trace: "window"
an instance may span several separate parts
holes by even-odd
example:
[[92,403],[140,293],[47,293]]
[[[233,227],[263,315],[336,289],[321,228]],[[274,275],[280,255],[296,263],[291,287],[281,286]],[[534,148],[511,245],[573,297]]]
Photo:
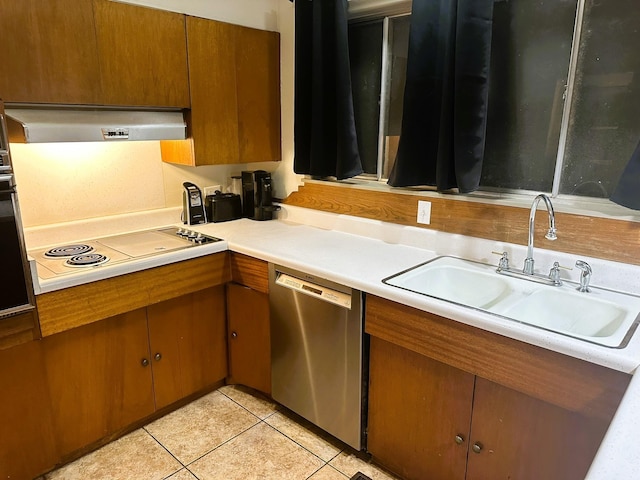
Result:
[[[540,191],[566,195],[608,198],[640,138],[640,85],[635,72],[640,66],[640,56],[636,47],[640,42],[640,8],[635,0],[555,0],[550,2],[497,0],[494,6],[494,18],[487,136],[481,186],[485,190],[510,191]],[[364,21],[352,19],[349,29],[350,50],[356,122],[363,165],[368,178],[386,179],[392,166],[401,125],[403,91],[410,18],[408,14]]]

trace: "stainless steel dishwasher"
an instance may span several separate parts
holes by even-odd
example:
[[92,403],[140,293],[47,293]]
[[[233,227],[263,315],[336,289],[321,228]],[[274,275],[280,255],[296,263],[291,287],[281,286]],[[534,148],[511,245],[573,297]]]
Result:
[[365,447],[363,438],[366,385],[362,304],[362,293],[330,281],[287,268],[269,264],[272,358],[272,395],[275,400],[359,451]]

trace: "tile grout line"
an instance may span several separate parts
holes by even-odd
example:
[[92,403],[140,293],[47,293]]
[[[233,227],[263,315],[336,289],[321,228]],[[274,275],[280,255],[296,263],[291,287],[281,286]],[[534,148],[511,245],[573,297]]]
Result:
[[[340,455],[345,449],[340,448],[337,454],[336,454],[327,461],[282,431],[265,421],[279,411],[276,403],[276,409],[268,415],[262,418],[257,415],[248,408],[223,392],[219,392],[230,400],[258,418],[260,422],[265,424],[284,436],[297,445],[323,462],[323,465],[317,470],[314,473],[328,465],[343,475],[347,476],[346,472],[343,472],[329,463]],[[325,441],[326,441],[302,425],[300,426],[315,436]]]

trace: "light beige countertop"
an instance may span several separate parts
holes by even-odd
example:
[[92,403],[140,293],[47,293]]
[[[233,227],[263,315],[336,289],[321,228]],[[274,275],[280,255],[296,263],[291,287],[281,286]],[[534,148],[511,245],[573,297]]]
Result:
[[[325,278],[359,290],[455,320],[473,326],[627,373],[634,373],[640,363],[640,335],[634,335],[626,348],[617,349],[600,346],[466,307],[404,290],[381,283],[384,278],[441,255],[452,255],[495,265],[499,258],[491,253],[507,251],[514,265],[521,265],[526,255],[526,245],[516,245],[398,225],[295,207],[283,206],[277,220],[261,222],[246,219],[193,226],[193,230],[226,240],[211,245],[192,248],[110,267],[95,268],[90,272],[68,275],[64,279],[42,280],[35,278],[37,292],[42,293],[228,249]],[[636,447],[635,438],[640,426],[635,420],[640,403],[640,380],[634,378],[590,471],[589,480],[620,478],[632,478],[640,467],[640,448]],[[74,241],[168,225],[179,225],[180,209],[165,210],[121,216],[25,230],[28,250],[63,242]],[[540,268],[546,270],[556,260],[562,265],[573,265],[577,259],[585,259],[593,267],[592,285],[639,295],[640,291],[640,267],[545,250],[543,235],[536,235],[535,259]],[[562,271],[562,280],[578,282],[579,271]],[[563,235],[559,225],[558,235]]]

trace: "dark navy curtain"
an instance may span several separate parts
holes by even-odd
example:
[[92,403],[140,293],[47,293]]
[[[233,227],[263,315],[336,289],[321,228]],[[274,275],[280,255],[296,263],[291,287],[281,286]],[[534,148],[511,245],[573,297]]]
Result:
[[348,45],[347,0],[296,0],[295,5],[295,89],[294,112],[294,172],[301,174],[307,174],[317,177],[336,177],[340,179],[352,177],[363,172],[358,149],[354,118]]
[[613,193],[610,198],[613,202],[632,209],[640,210],[640,143],[639,143],[627,165]]
[[494,0],[413,0],[403,108],[402,127],[396,160],[388,182],[391,186],[436,186],[440,191],[456,188],[463,193],[472,192],[479,187],[484,151],[488,100],[492,21]]

